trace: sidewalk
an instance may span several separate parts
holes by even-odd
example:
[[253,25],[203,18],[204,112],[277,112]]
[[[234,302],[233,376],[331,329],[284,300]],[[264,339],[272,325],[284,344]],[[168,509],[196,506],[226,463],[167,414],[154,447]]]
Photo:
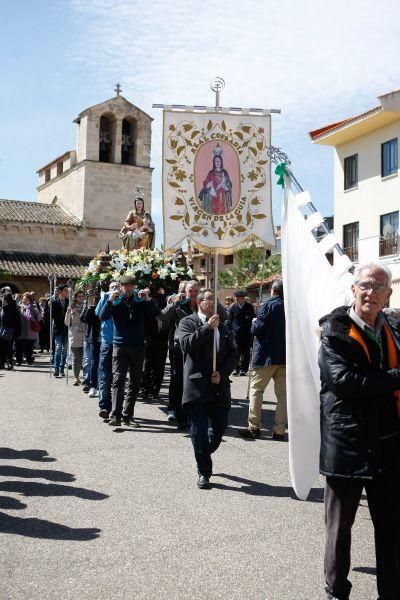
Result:
[[[307,503],[297,500],[291,487],[288,469],[288,443],[270,441],[270,431],[260,440],[242,440],[234,429],[246,425],[247,406],[246,395],[247,378],[234,378],[231,425],[214,459],[213,490],[197,490],[195,464],[190,439],[166,421],[165,403],[137,403],[135,414],[141,424],[141,429],[111,428],[98,417],[97,399],[91,399],[63,379],[50,379],[44,358],[38,357],[35,366],[17,368],[12,372],[0,371],[2,433],[0,447],[0,600],[129,599],[324,600],[323,563],[324,529],[322,479],[318,480]],[[364,497],[354,528],[351,578],[353,585],[352,600],[373,600],[377,597],[374,572],[375,561],[372,526]],[[271,386],[265,395],[264,423],[271,424],[275,400]]]

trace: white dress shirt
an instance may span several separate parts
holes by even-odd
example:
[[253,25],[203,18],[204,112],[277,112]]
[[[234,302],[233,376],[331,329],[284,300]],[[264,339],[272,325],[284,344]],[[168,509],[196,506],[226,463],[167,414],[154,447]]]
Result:
[[[198,310],[197,314],[203,324],[207,321],[208,321],[208,317],[199,310]],[[216,345],[217,351],[219,350],[220,342],[220,333],[218,329],[218,328],[214,331],[216,331]]]

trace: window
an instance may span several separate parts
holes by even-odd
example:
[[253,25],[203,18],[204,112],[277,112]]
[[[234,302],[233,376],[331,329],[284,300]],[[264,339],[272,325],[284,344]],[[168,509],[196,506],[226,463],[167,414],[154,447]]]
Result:
[[385,177],[392,174],[397,173],[398,165],[398,142],[397,138],[381,144],[381,176]]
[[359,229],[359,222],[352,222],[354,223],[347,224],[343,226],[343,241],[344,251],[353,263],[358,261],[358,251]]
[[62,162],[58,162],[57,165],[57,176],[61,175],[63,172],[63,164]]
[[128,165],[134,165],[134,148],[133,125],[127,119],[123,119],[122,124],[122,132],[121,155],[121,164]]
[[200,265],[203,268],[207,267],[206,266],[206,260],[204,257],[202,260],[201,258]]
[[50,180],[50,169],[46,169],[45,172],[45,182],[51,181]]
[[398,252],[398,240],[399,218],[399,211],[385,214],[380,216],[380,256],[385,256],[399,253]]
[[233,254],[229,254],[231,255],[225,255],[224,258],[224,265],[229,265],[234,263],[234,259]]
[[345,158],[344,163],[344,189],[347,190],[358,186],[358,153],[349,157]]
[[111,162],[112,154],[112,147],[111,126],[111,122],[105,115],[100,118],[99,146],[99,161],[109,163]]

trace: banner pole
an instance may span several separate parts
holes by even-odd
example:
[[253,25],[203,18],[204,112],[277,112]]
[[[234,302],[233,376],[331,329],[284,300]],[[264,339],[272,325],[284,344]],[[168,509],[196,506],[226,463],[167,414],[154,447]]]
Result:
[[[214,311],[216,315],[218,312],[218,251],[219,250],[215,249],[214,262]],[[213,347],[213,372],[217,371],[216,370],[217,340],[217,329],[214,330]]]

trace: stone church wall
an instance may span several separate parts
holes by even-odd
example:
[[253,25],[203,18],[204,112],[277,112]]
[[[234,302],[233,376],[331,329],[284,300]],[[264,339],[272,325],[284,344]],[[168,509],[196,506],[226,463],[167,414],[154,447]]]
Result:
[[59,254],[74,254],[80,256],[94,256],[100,250],[104,250],[108,245],[112,248],[121,248],[121,241],[118,236],[119,230],[107,229],[98,229],[55,226],[15,224],[0,225],[1,250],[8,251]]
[[60,175],[54,179],[38,187],[37,201],[43,203],[52,204],[55,197],[75,216],[80,220],[83,220],[84,202],[85,178],[85,170],[83,164],[77,164],[68,171]]

